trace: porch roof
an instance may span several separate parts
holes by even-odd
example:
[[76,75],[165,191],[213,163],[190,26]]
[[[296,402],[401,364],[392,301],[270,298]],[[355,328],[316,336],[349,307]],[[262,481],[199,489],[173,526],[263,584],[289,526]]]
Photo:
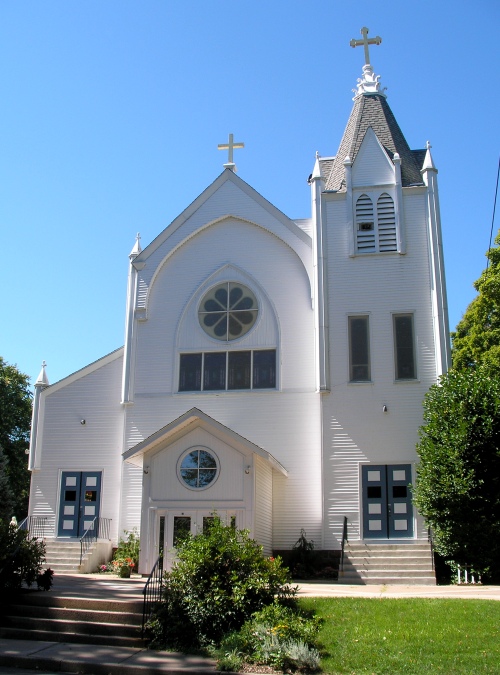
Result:
[[138,466],[142,466],[144,454],[156,448],[166,445],[171,440],[197,427],[202,427],[223,438],[230,444],[242,447],[249,451],[258,455],[271,464],[273,468],[284,475],[288,476],[287,470],[273,455],[197,408],[194,407],[134,446],[123,452],[122,456],[125,461]]

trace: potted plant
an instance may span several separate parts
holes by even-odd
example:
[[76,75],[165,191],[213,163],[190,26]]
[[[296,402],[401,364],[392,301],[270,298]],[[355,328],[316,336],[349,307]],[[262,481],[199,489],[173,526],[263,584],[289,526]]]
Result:
[[130,578],[131,573],[135,565],[134,561],[129,556],[124,558],[118,558],[112,561],[113,568],[115,572],[122,578]]

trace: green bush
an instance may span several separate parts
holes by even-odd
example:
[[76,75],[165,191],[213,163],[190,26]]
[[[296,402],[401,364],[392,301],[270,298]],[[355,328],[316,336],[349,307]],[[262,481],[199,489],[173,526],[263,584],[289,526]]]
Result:
[[15,526],[0,521],[0,590],[19,590],[23,583],[29,586],[42,579],[41,588],[50,588],[52,580],[52,574],[42,574],[42,566],[45,559],[45,546],[43,542],[31,537],[25,530],[20,530]]
[[274,603],[253,614],[252,618],[246,622],[238,633],[232,633],[223,638],[219,646],[214,652],[220,670],[229,669],[227,666],[239,659],[241,663],[245,661],[285,670],[315,671],[319,666],[319,655],[316,644],[320,623],[318,619],[300,612],[296,608],[286,607]]
[[177,649],[189,649],[218,643],[225,634],[239,629],[253,613],[274,602],[287,605],[295,605],[296,588],[289,585],[289,574],[279,558],[265,558],[262,553],[262,547],[250,538],[248,531],[238,531],[214,518],[205,532],[185,539],[177,548],[177,561],[170,572],[164,574],[165,585],[163,602],[150,626],[154,644]]

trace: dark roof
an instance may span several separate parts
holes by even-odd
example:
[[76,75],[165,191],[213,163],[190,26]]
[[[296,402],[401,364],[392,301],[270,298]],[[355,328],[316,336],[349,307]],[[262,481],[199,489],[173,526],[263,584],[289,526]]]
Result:
[[321,168],[326,178],[325,190],[337,191],[345,189],[344,172],[343,163],[347,155],[354,162],[368,127],[371,127],[391,160],[396,152],[400,155],[401,161],[402,185],[407,186],[414,184],[423,184],[422,176],[420,171],[423,161],[422,150],[412,151],[409,146],[384,96],[377,94],[361,94],[355,98],[354,105],[336,156],[329,172],[326,166]]

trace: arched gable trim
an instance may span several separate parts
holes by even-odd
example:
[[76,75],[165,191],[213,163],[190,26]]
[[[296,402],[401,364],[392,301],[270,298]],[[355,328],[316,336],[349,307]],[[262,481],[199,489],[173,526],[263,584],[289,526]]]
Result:
[[[147,313],[150,295],[155,282],[163,267],[176,252],[199,234],[209,228],[215,225],[229,220],[241,222],[262,229],[277,239],[288,248],[300,262],[309,280],[309,291],[312,299],[313,280],[312,277],[312,267],[309,271],[304,260],[290,244],[269,228],[248,219],[237,216],[227,214],[204,224],[192,232],[169,251],[157,266],[148,284],[144,279],[139,279],[139,293],[136,299],[136,309],[141,313],[139,317],[142,320],[147,320]],[[143,266],[142,262],[139,266],[139,276]]]

